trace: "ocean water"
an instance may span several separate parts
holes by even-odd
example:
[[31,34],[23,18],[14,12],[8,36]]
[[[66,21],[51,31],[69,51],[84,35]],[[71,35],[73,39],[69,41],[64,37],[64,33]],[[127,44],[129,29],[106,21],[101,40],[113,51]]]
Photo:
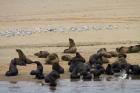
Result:
[[55,87],[50,87],[50,86],[46,84],[42,84],[41,82],[23,81],[13,82],[4,81],[0,81],[0,93],[140,93],[140,80],[129,80],[123,79],[107,81],[108,80],[96,81],[81,81],[83,80],[77,81],[72,81],[68,79],[63,79],[58,81],[58,85]]

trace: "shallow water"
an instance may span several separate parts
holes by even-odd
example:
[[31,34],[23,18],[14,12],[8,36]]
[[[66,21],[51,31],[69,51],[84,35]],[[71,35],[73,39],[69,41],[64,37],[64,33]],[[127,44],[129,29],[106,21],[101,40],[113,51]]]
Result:
[[106,81],[107,80],[97,81],[71,81],[68,79],[58,80],[58,86],[56,87],[50,87],[46,84],[44,85],[43,86],[41,82],[21,81],[16,82],[0,81],[0,93],[111,93],[140,93],[140,80],[121,80],[123,79],[118,80]]

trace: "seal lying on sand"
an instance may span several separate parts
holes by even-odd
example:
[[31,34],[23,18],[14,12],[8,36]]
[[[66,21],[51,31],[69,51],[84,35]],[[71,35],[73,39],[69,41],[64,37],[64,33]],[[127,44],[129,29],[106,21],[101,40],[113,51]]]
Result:
[[105,49],[107,48],[99,48],[101,49],[97,50],[97,53],[103,54],[108,51]]
[[39,58],[48,58],[46,57],[50,54],[49,53],[48,51],[40,51],[34,54],[34,55],[38,57]]
[[72,56],[68,55],[64,55],[60,58],[64,61],[68,61],[72,60]]
[[116,57],[118,56],[118,53],[114,51],[108,51],[110,52],[106,52],[102,54],[103,56],[107,58]]
[[116,48],[116,51],[119,53],[129,53],[129,47],[127,47],[121,46],[123,47]]
[[140,45],[136,45],[134,46],[124,47],[124,46],[117,48],[116,49],[117,52],[120,53],[135,53],[140,52]]
[[130,53],[135,53],[140,52],[140,45],[134,45],[136,46],[132,46],[128,47],[131,49],[129,49]]
[[108,52],[106,48],[100,48],[97,52],[98,54],[102,54],[104,57],[109,58],[113,57],[117,57],[118,53],[115,51],[110,51]]
[[109,60],[101,54],[97,53],[92,55],[91,55],[89,59],[89,63],[91,66],[95,64],[100,64],[109,63]]
[[112,56],[110,57],[117,57],[118,55],[119,54],[115,51],[108,51],[110,52],[106,52],[108,53]]
[[18,65],[25,66],[26,64],[30,64],[34,61],[32,61],[26,57],[24,53],[23,53],[21,49],[16,49],[17,52],[19,56],[19,58],[16,58],[17,64]]
[[69,38],[69,48],[64,50],[64,53],[76,53],[77,49],[75,43],[73,39]]
[[53,54],[49,54],[46,59],[46,63],[44,64],[48,64],[59,63],[59,59],[57,54],[55,53],[51,53]]
[[31,62],[37,64],[37,69],[36,70],[32,70],[30,73],[30,75],[35,75],[35,78],[40,79],[44,79],[43,68],[42,64],[38,61],[33,61],[35,62]]
[[18,75],[18,70],[16,64],[17,66],[15,59],[12,59],[9,67],[9,72],[8,70],[5,74],[5,76],[14,76]]

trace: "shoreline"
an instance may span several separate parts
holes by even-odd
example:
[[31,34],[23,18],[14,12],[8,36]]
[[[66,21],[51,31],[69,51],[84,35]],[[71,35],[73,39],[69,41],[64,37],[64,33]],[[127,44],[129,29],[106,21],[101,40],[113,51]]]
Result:
[[[117,42],[85,42],[87,43],[81,42],[77,42],[76,45],[77,47],[86,46],[94,46],[109,45],[125,45],[123,46],[134,44],[134,45],[139,44],[140,44],[140,41],[119,41]],[[55,43],[57,44],[37,44],[23,45],[14,45],[4,46],[0,45],[0,49],[8,49],[23,48],[35,48],[50,47],[66,47],[70,46],[66,43],[57,43],[59,44]]]

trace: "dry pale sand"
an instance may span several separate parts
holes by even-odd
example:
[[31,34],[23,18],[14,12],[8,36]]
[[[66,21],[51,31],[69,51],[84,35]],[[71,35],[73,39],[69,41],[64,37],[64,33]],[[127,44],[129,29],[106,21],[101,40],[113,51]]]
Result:
[[[10,30],[14,28],[18,29],[23,28],[32,28],[32,30],[42,27],[46,28],[50,26],[57,27],[55,26],[62,27],[68,27],[79,26],[98,25],[101,29],[97,30],[93,30],[91,29],[87,31],[81,32],[72,32],[68,31],[64,32],[38,32],[34,34],[27,36],[2,37],[0,37],[0,80],[16,81],[19,80],[34,80],[34,76],[30,76],[29,74],[32,69],[36,69],[36,65],[18,66],[19,71],[19,75],[14,77],[5,77],[4,74],[8,69],[9,63],[11,59],[18,56],[15,49],[19,48],[23,50],[23,51],[30,59],[34,60],[38,60],[44,64],[44,59],[37,58],[33,54],[41,50],[46,50],[52,53],[57,53],[60,59],[63,54],[62,52],[66,47],[67,49],[68,41],[69,36],[74,39],[77,45],[78,50],[86,59],[87,62],[90,55],[96,52],[100,48],[106,47],[108,51],[115,50],[116,47],[133,45],[140,44],[140,4],[140,0],[27,0],[0,0],[0,31]],[[136,64],[140,64],[140,53],[132,53],[134,54],[129,54],[127,59],[129,63]],[[69,78],[68,67],[67,62],[60,60],[60,64],[65,68],[65,74],[62,75],[62,78]],[[51,71],[51,66],[47,65],[43,65],[45,75]],[[112,29],[103,29],[101,28],[106,25],[110,25],[116,27]],[[111,58],[109,62],[114,62],[115,58]]]

